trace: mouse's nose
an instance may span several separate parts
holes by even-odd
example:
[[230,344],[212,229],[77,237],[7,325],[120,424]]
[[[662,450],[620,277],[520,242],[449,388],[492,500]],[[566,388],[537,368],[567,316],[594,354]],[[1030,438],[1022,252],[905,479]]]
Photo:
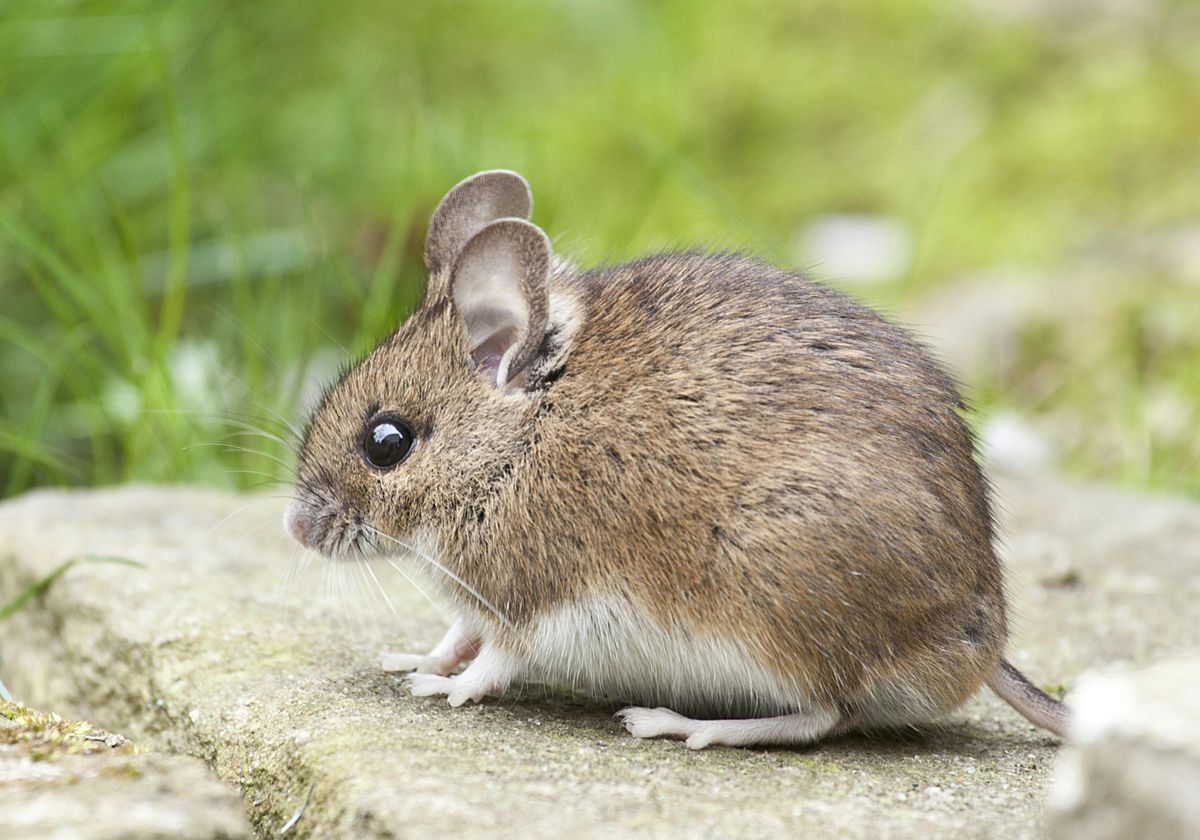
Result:
[[283,524],[286,532],[290,534],[297,542],[306,547],[311,547],[308,542],[304,523],[305,519],[303,505],[297,500],[293,499],[289,503],[283,518]]

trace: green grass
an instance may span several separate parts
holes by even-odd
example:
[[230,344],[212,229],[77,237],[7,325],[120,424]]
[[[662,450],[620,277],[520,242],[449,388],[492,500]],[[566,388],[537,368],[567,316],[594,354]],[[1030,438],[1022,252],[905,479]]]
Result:
[[[27,585],[6,603],[0,603],[0,623],[24,608],[32,601],[44,595],[50,587],[73,567],[81,563],[109,563],[141,568],[143,564],[134,560],[118,557],[94,556],[82,556],[68,559],[57,566],[49,573],[42,578]],[[11,702],[12,698],[5,684],[0,679],[0,701]]]
[[94,484],[140,479],[246,486],[285,475],[283,443],[240,433],[258,429],[286,438],[306,384],[390,330],[420,300],[422,228],[435,201],[450,184],[476,169],[506,165],[524,172],[536,188],[535,219],[584,264],[684,244],[747,248],[787,265],[799,262],[788,245],[806,219],[827,212],[867,212],[899,217],[917,233],[917,258],[906,277],[868,293],[887,307],[947,288],[966,272],[1014,264],[1066,276],[1103,243],[1120,263],[1116,281],[1097,286],[1095,305],[1023,328],[1016,354],[971,383],[983,409],[1014,407],[1045,427],[1081,473],[1200,494],[1200,288],[1171,265],[1124,245],[1200,220],[1200,19],[1194,2],[1169,3],[1145,24],[1071,25],[990,18],[966,2],[600,2],[315,2],[293,3],[9,0],[0,15],[0,496],[43,484]]

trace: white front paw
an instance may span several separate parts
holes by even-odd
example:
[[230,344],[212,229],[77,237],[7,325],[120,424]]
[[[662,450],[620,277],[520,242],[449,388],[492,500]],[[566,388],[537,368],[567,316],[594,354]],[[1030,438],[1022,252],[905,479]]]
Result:
[[448,695],[448,703],[453,707],[459,707],[469,700],[475,702],[479,702],[486,696],[487,691],[483,690],[476,686],[465,683],[462,679],[455,679],[455,685]]
[[384,652],[379,655],[378,664],[380,669],[386,672],[401,672],[418,670],[424,666],[428,657],[418,654]]
[[405,685],[413,697],[446,696],[449,704],[454,707],[458,707],[469,701],[480,702],[488,693],[487,689],[470,680],[464,680],[461,676],[453,677],[445,677],[431,674],[411,673],[405,679]]
[[454,689],[455,678],[446,677],[430,674],[420,674],[414,673],[405,678],[404,684],[412,696],[418,697],[450,695]]
[[[518,672],[516,659],[493,648],[485,648],[461,674],[452,677],[433,673],[424,673],[426,667],[420,667],[417,673],[408,675],[405,679],[405,685],[413,696],[446,695],[450,705],[457,707],[469,701],[479,701],[489,694],[501,694]],[[427,659],[436,664],[439,660],[435,654]]]

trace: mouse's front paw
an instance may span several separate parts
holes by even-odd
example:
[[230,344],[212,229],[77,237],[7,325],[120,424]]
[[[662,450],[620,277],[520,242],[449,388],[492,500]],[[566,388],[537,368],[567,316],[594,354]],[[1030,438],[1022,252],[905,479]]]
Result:
[[414,697],[440,696],[449,695],[454,687],[454,678],[430,674],[410,673],[404,680],[403,684]]
[[449,705],[459,707],[469,700],[478,702],[488,694],[487,688],[459,677],[445,677],[429,674],[414,673],[405,678],[405,684],[413,697],[438,696],[446,696]]
[[425,666],[429,657],[424,655],[389,652],[384,652],[379,655],[378,662],[379,668],[386,672],[397,672],[416,671]]

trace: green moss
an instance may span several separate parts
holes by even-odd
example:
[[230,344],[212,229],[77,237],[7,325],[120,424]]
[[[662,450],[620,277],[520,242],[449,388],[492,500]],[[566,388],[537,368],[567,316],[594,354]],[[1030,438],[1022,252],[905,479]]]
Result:
[[136,764],[131,762],[123,762],[108,764],[101,768],[100,775],[118,778],[128,780],[138,780],[145,776],[145,769]]
[[51,761],[66,755],[110,754],[114,753],[131,754],[142,752],[137,746],[122,737],[97,729],[85,721],[71,721],[53,713],[38,712],[20,704],[0,701],[0,715],[7,723],[0,725],[0,743],[21,748],[33,761]]

